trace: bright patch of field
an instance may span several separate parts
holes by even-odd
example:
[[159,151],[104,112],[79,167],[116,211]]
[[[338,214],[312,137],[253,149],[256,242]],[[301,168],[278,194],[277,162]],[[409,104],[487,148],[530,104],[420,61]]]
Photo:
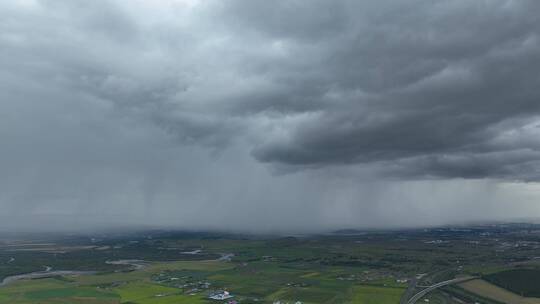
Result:
[[540,304],[540,298],[526,298],[513,293],[483,280],[477,279],[478,280],[467,281],[458,285],[468,291],[486,298],[489,298],[498,301],[510,304]]
[[56,278],[49,278],[17,281],[7,286],[0,288],[0,304],[55,303],[116,304],[126,302],[131,302],[139,304],[192,304],[207,303],[202,294],[193,296],[183,294],[181,289],[156,284],[151,281],[151,276],[164,270],[173,270],[178,269],[200,271],[222,271],[234,267],[227,263],[215,261],[185,261],[181,262],[175,262],[153,263],[143,270],[124,272],[74,276],[67,276],[60,279]]
[[486,275],[506,270],[508,270],[507,266],[494,265],[488,266],[468,265],[464,267],[465,271],[470,274],[481,274]]
[[161,297],[149,298],[143,299],[136,302],[138,304],[198,304],[209,303],[197,296],[181,295],[176,295],[174,296]]
[[95,303],[112,304],[118,303],[119,298],[116,294],[93,287],[78,287],[66,282],[53,279],[40,279],[38,280],[26,280],[15,283],[7,287],[0,288],[0,303],[19,303],[23,304],[30,303],[41,303],[45,304],[52,303],[84,303],[91,304]]
[[99,299],[114,298],[118,298],[115,294],[103,292],[98,291],[96,288],[61,288],[57,289],[52,289],[33,291],[28,292],[24,295],[29,299],[40,300],[52,298],[92,298]]
[[167,287],[160,285],[142,282],[138,282],[136,283],[130,283],[114,289],[115,292],[120,295],[121,302],[134,302],[140,304],[163,304],[174,303],[183,304],[181,303],[192,304],[205,303],[203,299],[199,296],[182,295],[179,289]]
[[300,280],[299,277],[305,273],[304,271],[291,268],[285,268],[273,263],[251,263],[243,268],[225,270],[209,276],[208,279],[213,282],[217,286],[221,286],[227,288],[236,293],[258,297],[264,297],[269,294],[277,291],[287,286],[287,284],[297,284],[304,283],[311,286],[314,283],[308,278],[304,278]]
[[396,288],[373,286],[355,286],[353,289],[352,299],[347,304],[395,304],[399,303],[401,297],[405,289],[401,288]]
[[[214,289],[227,289],[237,296],[237,299],[259,299],[270,303],[277,300],[293,302],[300,301],[306,304],[339,303],[379,304],[398,303],[403,289],[392,279],[373,280],[371,284],[359,286],[357,282],[337,279],[355,273],[359,273],[361,269],[348,267],[330,267],[321,265],[306,267],[302,264],[294,264],[284,265],[278,262],[265,262],[259,261],[239,264],[216,261],[183,261],[174,262],[150,263],[146,268],[134,271],[108,273],[19,281],[0,289],[0,303],[39,303],[48,304],[57,303],[114,304],[125,303],[150,304],[197,304],[210,303],[206,298],[207,293]],[[206,281],[211,282],[210,290],[202,289],[194,295],[185,294],[186,290],[179,287],[184,277],[189,277],[191,281]],[[176,279],[172,281],[155,281],[155,278],[171,272]]]
[[3,288],[0,292],[0,303],[5,304],[19,303],[21,304],[40,303],[47,304],[51,303],[102,304],[115,304],[127,302],[131,302],[139,304],[198,304],[207,303],[201,295],[193,296],[182,294],[180,289],[167,287],[143,281],[139,281],[130,283],[126,283],[116,288],[108,289],[103,289],[95,287],[85,287],[77,286],[69,287],[73,283],[66,283],[60,284],[61,288],[50,279],[45,279],[41,280],[34,280],[25,282],[21,282],[20,286],[14,286],[14,288]]
[[159,285],[140,282],[134,283],[129,283],[113,289],[116,293],[120,295],[121,299],[125,302],[130,301],[136,302],[137,300],[151,297],[155,297],[157,295],[172,295],[176,294],[180,291],[176,288],[172,288]]
[[29,279],[17,281],[12,283],[7,286],[0,288],[0,292],[21,293],[37,290],[53,289],[65,287],[65,282],[51,278],[46,278],[42,279],[29,280]]

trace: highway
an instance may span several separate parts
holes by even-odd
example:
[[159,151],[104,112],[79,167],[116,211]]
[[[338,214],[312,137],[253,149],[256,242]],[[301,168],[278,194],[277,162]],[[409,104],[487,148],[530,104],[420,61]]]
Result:
[[408,300],[407,304],[415,304],[417,301],[428,293],[438,288],[449,285],[466,281],[474,279],[476,279],[476,277],[464,277],[462,278],[458,278],[450,280],[440,282],[430,286],[423,290],[417,293],[412,297]]

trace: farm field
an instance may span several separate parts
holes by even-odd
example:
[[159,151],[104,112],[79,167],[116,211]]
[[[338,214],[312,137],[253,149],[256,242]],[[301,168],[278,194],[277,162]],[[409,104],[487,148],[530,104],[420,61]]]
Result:
[[520,295],[527,297],[535,297],[540,298],[540,270],[530,269],[515,269],[495,273],[485,276],[483,278],[491,283]]
[[404,291],[404,288],[395,288],[367,286],[358,286],[353,288],[353,292],[354,294],[349,304],[388,304],[399,303],[400,298]]
[[503,303],[514,304],[540,304],[540,298],[526,298],[499,287],[483,280],[478,279],[460,284],[460,286],[466,290],[484,297],[492,299]]
[[[152,304],[184,303],[203,304],[228,302],[209,300],[211,295],[228,291],[236,303],[288,303],[319,304],[327,303],[362,304],[380,304],[401,303],[428,286],[460,276],[468,276],[505,279],[520,278],[524,271],[540,269],[535,257],[540,255],[536,234],[521,235],[522,227],[478,227],[463,229],[442,228],[406,231],[338,232],[332,235],[255,237],[242,235],[165,231],[136,233],[124,235],[72,236],[30,236],[24,239],[0,239],[0,277],[6,281],[0,287],[0,304],[35,303],[49,304],[56,303]],[[430,303],[454,304],[462,302],[495,304],[506,303],[537,304],[539,299],[527,299],[482,280],[476,280],[462,284],[460,288],[453,286],[434,291],[419,300],[429,299]],[[515,280],[511,282],[521,289],[535,287]],[[529,271],[527,275],[537,275]]]
[[[195,291],[189,293],[183,288],[152,279],[158,277],[163,278],[167,272],[177,275],[188,274],[197,274],[199,279],[208,280],[223,287],[228,286],[230,291],[247,302],[258,299],[264,303],[281,300],[288,301],[303,299],[303,303],[327,303],[335,301],[346,303],[397,303],[404,288],[349,284],[337,284],[324,275],[317,280],[317,275],[301,270],[288,270],[286,275],[281,275],[275,266],[255,266],[250,269],[258,269],[254,275],[243,270],[236,273],[231,263],[211,261],[183,262],[155,263],[144,269],[123,273],[69,276],[17,281],[0,289],[0,303],[138,303],[143,304],[194,303],[211,303],[206,298],[207,293]],[[288,286],[285,282],[306,279],[311,283],[299,286]]]

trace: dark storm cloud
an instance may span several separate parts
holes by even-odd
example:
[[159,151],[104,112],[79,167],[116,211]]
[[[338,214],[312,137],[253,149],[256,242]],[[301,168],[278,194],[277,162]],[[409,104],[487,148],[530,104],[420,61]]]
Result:
[[[540,11],[538,2],[493,1],[481,2],[443,2],[421,2],[393,5],[386,3],[373,7],[356,3],[341,3],[346,16],[336,17],[335,24],[348,24],[330,37],[316,30],[304,36],[313,38],[307,42],[297,38],[295,32],[273,32],[274,26],[263,18],[254,21],[254,28],[264,30],[275,39],[283,39],[302,49],[289,59],[307,61],[302,71],[280,66],[273,75],[275,79],[291,77],[293,85],[300,83],[305,90],[288,95],[291,111],[297,110],[294,101],[311,102],[313,118],[294,125],[285,136],[264,142],[253,151],[254,156],[261,161],[303,166],[322,166],[346,163],[367,163],[377,161],[396,163],[406,171],[426,176],[463,177],[484,177],[535,178],[535,166],[527,170],[524,162],[530,163],[539,157],[532,152],[522,157],[514,157],[520,150],[537,150],[536,130],[530,129],[530,141],[510,145],[492,143],[492,139],[537,119],[540,112],[540,42],[539,38],[540,23],[533,12]],[[269,10],[268,16],[278,16],[280,22],[294,24],[294,14]],[[514,121],[515,126],[504,125],[505,121]]]
[[[538,190],[531,184],[504,184],[510,181],[539,181],[540,175],[540,1],[262,1],[133,0],[66,1],[22,0],[0,3],[0,205],[6,214],[30,217],[64,214],[90,219],[88,225],[98,225],[92,218],[99,217],[105,222],[153,223],[202,227],[266,229],[290,228],[307,229],[348,225],[378,226],[382,220],[400,216],[394,225],[411,225],[428,214],[434,224],[474,215],[499,216],[497,207],[488,215],[481,210],[490,202],[519,199],[527,211]],[[453,211],[456,189],[467,189],[459,198],[467,212],[450,214],[445,219],[426,197],[433,198]],[[490,194],[499,191],[503,193],[493,199]]]

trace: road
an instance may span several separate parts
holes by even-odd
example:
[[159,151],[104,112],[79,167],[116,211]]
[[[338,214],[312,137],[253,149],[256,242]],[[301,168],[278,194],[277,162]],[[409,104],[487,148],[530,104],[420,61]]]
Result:
[[462,278],[458,278],[450,280],[440,282],[430,286],[414,295],[414,296],[410,298],[407,304],[415,304],[417,301],[428,293],[432,291],[441,287],[449,285],[466,281],[474,279],[476,279],[476,277],[464,277]]
[[400,300],[400,304],[407,304],[408,302],[407,300],[413,296],[414,295],[414,291],[417,286],[417,281],[419,280],[415,277],[411,279],[410,279],[407,290],[404,292]]

